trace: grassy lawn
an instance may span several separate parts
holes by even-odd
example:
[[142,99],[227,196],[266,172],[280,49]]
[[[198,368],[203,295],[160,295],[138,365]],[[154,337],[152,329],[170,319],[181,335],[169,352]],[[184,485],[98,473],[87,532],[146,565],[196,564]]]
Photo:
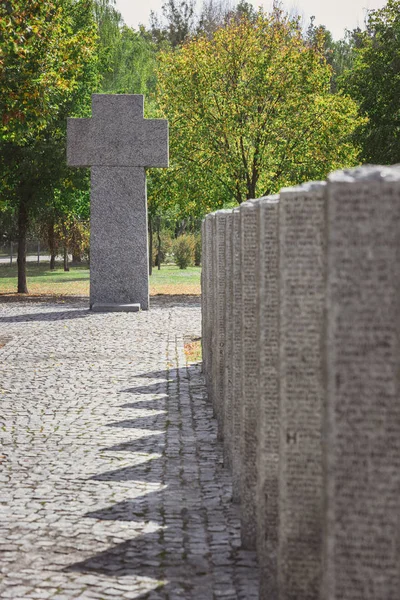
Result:
[[[71,267],[69,272],[65,272],[59,266],[55,271],[50,271],[47,263],[39,265],[32,263],[27,263],[28,284],[29,294],[34,295],[73,296],[89,296],[89,271],[87,267]],[[174,265],[163,265],[160,271],[155,268],[150,279],[150,295],[163,294],[175,295],[188,294],[200,295],[200,267],[190,267],[182,271]],[[17,284],[17,265],[0,264],[0,295],[15,293]]]

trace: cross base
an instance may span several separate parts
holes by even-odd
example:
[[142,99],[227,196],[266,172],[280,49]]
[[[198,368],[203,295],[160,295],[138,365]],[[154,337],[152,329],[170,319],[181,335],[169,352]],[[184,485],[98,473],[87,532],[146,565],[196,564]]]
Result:
[[141,310],[141,307],[140,303],[132,304],[122,304],[114,303],[106,304],[100,303],[96,303],[91,306],[91,312],[137,312]]

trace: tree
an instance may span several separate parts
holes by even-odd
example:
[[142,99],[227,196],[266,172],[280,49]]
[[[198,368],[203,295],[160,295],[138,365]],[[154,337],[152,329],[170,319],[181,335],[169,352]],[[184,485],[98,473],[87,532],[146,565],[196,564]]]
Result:
[[195,0],[167,0],[162,6],[162,18],[152,11],[150,17],[151,34],[156,42],[160,47],[167,42],[173,48],[182,44],[194,31],[195,11]]
[[366,31],[358,34],[358,42],[354,51],[354,65],[352,69],[344,73],[340,83],[342,88],[359,103],[361,116],[366,117],[362,126],[358,129],[355,138],[362,148],[362,158],[365,162],[381,164],[392,164],[400,162],[400,0],[389,0],[384,8],[369,12]]
[[26,270],[26,242],[29,226],[37,210],[52,191],[64,173],[65,157],[58,161],[56,157],[65,152],[65,117],[80,111],[82,106],[87,105],[91,90],[96,84],[96,34],[92,0],[33,0],[29,3],[24,0],[15,0],[0,3],[0,74],[2,85],[0,100],[1,121],[0,166],[3,186],[8,206],[12,206],[17,213],[18,229],[18,292],[27,293]]
[[359,28],[352,31],[346,30],[345,35],[342,39],[335,41],[330,31],[323,25],[316,26],[314,23],[316,17],[311,17],[309,26],[306,32],[305,38],[311,45],[321,46],[321,39],[322,43],[323,53],[327,63],[332,67],[331,90],[336,92],[338,88],[338,80],[345,71],[352,68],[354,59],[354,48],[356,47],[358,36],[361,31]]
[[197,195],[224,202],[238,202],[275,192],[284,186],[324,177],[333,169],[356,164],[357,152],[349,138],[359,122],[355,102],[341,94],[332,94],[330,90],[331,69],[324,58],[321,46],[308,44],[304,39],[297,19],[291,19],[276,7],[269,15],[260,10],[256,18],[234,18],[224,27],[217,30],[211,40],[204,36],[192,40],[173,52],[165,51],[161,54],[159,72],[159,99],[163,113],[170,120],[171,136],[171,162],[177,173],[181,175],[181,188],[197,186]]

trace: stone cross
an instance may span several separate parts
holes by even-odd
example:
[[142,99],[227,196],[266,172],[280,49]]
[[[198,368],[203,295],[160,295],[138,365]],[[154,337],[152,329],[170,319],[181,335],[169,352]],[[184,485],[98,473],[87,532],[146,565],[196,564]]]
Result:
[[92,118],[77,119],[73,118],[68,119],[67,136],[67,164],[74,167],[91,167],[91,227],[90,250],[90,306],[92,310],[129,311],[149,308],[149,299],[146,180],[145,167],[168,167],[168,121],[156,119],[144,120],[144,95],[119,95],[93,94],[92,99]]

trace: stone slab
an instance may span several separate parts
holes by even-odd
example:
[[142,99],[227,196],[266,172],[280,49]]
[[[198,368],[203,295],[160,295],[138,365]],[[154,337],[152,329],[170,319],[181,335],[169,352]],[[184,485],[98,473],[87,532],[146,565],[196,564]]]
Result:
[[277,600],[277,562],[279,515],[278,479],[279,453],[279,266],[279,241],[278,236],[279,196],[271,196],[261,199],[259,204],[258,257],[256,268],[259,274],[259,283],[257,291],[258,368],[257,443],[257,459],[256,463],[257,475],[256,503],[257,517],[257,552],[260,568],[260,600]]
[[91,310],[94,312],[137,312],[141,310],[140,304],[104,304],[96,303],[92,305]]
[[224,311],[225,313],[225,333],[224,331],[225,343],[224,377],[223,394],[224,392],[223,406],[224,415],[223,420],[224,450],[224,461],[227,466],[231,466],[232,448],[232,402],[233,398],[232,391],[232,371],[233,339],[232,335],[233,323],[233,283],[232,260],[232,237],[233,215],[231,210],[227,215],[225,222],[225,303]]
[[258,250],[258,220],[259,216],[258,205],[259,201],[248,201],[240,205],[241,235],[241,277],[243,310],[241,312],[242,329],[241,338],[241,376],[242,380],[241,387],[240,450],[241,463],[240,470],[240,498],[241,536],[242,544],[245,549],[254,549],[256,545],[256,488],[257,476],[256,469],[258,384],[258,363],[257,296],[258,276],[256,265]]
[[328,600],[398,600],[400,590],[400,361],[400,171],[398,167],[366,167],[332,174],[328,183],[328,255],[326,369],[327,396],[324,434],[325,496],[324,581],[322,597]]
[[113,167],[91,167],[91,224],[90,297],[90,305],[99,304],[139,304],[143,310],[149,309],[147,217],[145,171],[141,168]]
[[92,118],[86,119],[69,118],[67,124],[67,162],[69,166],[105,166],[168,167],[169,163],[168,121],[159,119],[143,119],[143,95],[119,95],[95,94],[92,101]]
[[214,404],[215,412],[218,422],[218,434],[221,440],[223,436],[224,426],[224,384],[226,355],[225,342],[225,331],[226,309],[225,294],[226,296],[226,279],[227,275],[225,262],[226,254],[225,238],[226,236],[226,221],[230,212],[226,210],[218,210],[215,215],[215,237],[214,241],[215,255],[215,294],[214,298],[215,302],[215,327],[214,334],[215,338],[214,353]]
[[206,265],[205,286],[207,293],[205,329],[207,351],[206,356],[206,382],[208,394],[208,398],[214,407],[214,382],[213,378],[214,358],[214,315],[215,309],[214,294],[215,280],[214,273],[215,269],[214,260],[214,239],[215,233],[214,229],[215,221],[215,213],[211,213],[206,216]]
[[312,184],[281,190],[279,203],[280,341],[280,416],[279,481],[279,535],[278,558],[279,600],[316,600],[320,598],[322,538],[322,452],[321,429],[323,395],[321,342],[323,337],[326,263],[325,200],[326,183],[317,182]]
[[203,218],[201,226],[201,247],[202,245],[201,254],[202,259],[201,261],[202,265],[201,272],[201,326],[202,334],[201,338],[202,350],[202,371],[204,376],[207,377],[206,370],[207,372],[207,349],[208,345],[206,335],[207,307],[208,292],[206,285],[207,259],[206,220]]
[[242,347],[241,343],[242,323],[242,313],[243,309],[242,300],[241,267],[241,246],[240,223],[240,208],[235,208],[232,212],[233,219],[232,224],[232,325],[229,344],[232,351],[231,355],[232,365],[232,435],[231,450],[232,486],[232,501],[237,504],[240,500],[240,423],[241,422],[242,384],[241,372],[242,364]]

